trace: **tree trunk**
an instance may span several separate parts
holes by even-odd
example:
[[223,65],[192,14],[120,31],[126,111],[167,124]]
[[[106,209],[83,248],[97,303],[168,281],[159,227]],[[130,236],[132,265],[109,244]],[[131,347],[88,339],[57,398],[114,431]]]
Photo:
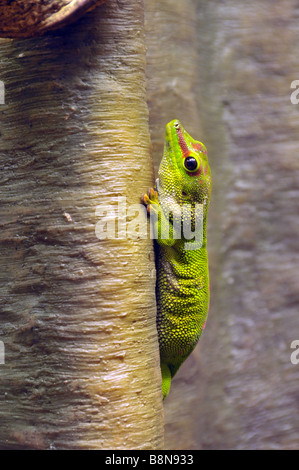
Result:
[[127,205],[139,203],[141,193],[152,184],[152,169],[149,156],[148,116],[145,93],[145,55],[142,1],[110,0],[73,25],[39,39],[13,40],[1,39],[0,50],[2,67],[1,78],[5,85],[5,105],[1,107],[1,184],[0,188],[1,206],[1,321],[0,338],[5,347],[5,365],[0,365],[0,448],[157,449],[163,447],[163,419],[160,387],[161,383],[155,319],[155,282],[152,244],[149,240],[123,239],[99,239],[95,230],[106,206],[110,215],[117,208],[118,197],[126,197]]

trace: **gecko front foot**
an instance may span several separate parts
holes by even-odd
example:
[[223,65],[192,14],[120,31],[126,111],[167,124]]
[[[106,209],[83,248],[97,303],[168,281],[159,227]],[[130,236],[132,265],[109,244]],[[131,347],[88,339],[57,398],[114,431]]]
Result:
[[147,207],[147,211],[149,214],[151,210],[153,205],[157,205],[159,204],[158,197],[158,192],[156,189],[152,188],[150,188],[147,193],[148,194],[144,193],[141,198],[141,202]]

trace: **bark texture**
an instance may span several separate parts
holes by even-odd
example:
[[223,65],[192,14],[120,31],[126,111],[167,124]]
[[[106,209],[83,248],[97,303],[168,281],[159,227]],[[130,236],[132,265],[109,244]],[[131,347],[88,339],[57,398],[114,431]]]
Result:
[[291,342],[299,338],[298,307],[299,299],[298,252],[299,133],[299,105],[291,105],[291,82],[298,78],[298,57],[293,50],[299,39],[298,12],[297,3],[292,0],[276,2],[254,1],[247,4],[235,1],[203,1],[147,0],[148,90],[151,130],[156,168],[162,155],[165,123],[178,117],[190,133],[207,144],[213,179],[212,202],[210,207],[208,241],[211,282],[211,305],[206,329],[198,346],[175,377],[169,396],[165,401],[166,447],[173,449],[268,449],[294,449],[298,447],[299,434],[298,389],[299,366],[291,363]]
[[47,31],[59,28],[74,21],[86,12],[103,3],[106,0],[36,0],[32,2],[25,0],[0,0],[0,37],[20,38],[40,36]]
[[35,40],[0,40],[1,78],[5,84],[5,105],[1,107],[1,137],[0,144],[1,174],[0,197],[1,299],[0,338],[5,344],[5,365],[0,365],[0,448],[77,449],[157,449],[163,445],[163,418],[160,387],[161,383],[155,320],[154,261],[151,243],[146,240],[98,240],[95,231],[101,208],[108,206],[110,211],[116,209],[119,196],[127,196],[127,205],[139,202],[141,193],[152,183],[152,168],[149,158],[148,114],[145,97],[145,56],[142,1],[111,1],[64,30]]

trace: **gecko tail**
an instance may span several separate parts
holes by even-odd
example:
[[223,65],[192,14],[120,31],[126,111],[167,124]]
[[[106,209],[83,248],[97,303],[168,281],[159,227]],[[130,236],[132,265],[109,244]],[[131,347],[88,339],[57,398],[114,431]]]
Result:
[[163,363],[161,363],[162,383],[162,390],[163,400],[166,398],[169,392],[171,383],[171,378],[172,376],[169,368],[167,364]]

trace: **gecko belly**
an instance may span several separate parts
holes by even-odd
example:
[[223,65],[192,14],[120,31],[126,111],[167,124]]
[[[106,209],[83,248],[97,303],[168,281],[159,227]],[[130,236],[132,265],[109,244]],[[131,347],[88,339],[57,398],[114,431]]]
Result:
[[200,337],[207,317],[209,301],[209,286],[208,272],[206,268],[207,263],[197,265],[193,260],[192,267],[185,263],[172,263],[173,257],[169,260],[163,255],[158,269],[157,286],[158,307],[157,318],[157,325],[160,348],[161,360],[170,364],[181,362],[191,353]]

